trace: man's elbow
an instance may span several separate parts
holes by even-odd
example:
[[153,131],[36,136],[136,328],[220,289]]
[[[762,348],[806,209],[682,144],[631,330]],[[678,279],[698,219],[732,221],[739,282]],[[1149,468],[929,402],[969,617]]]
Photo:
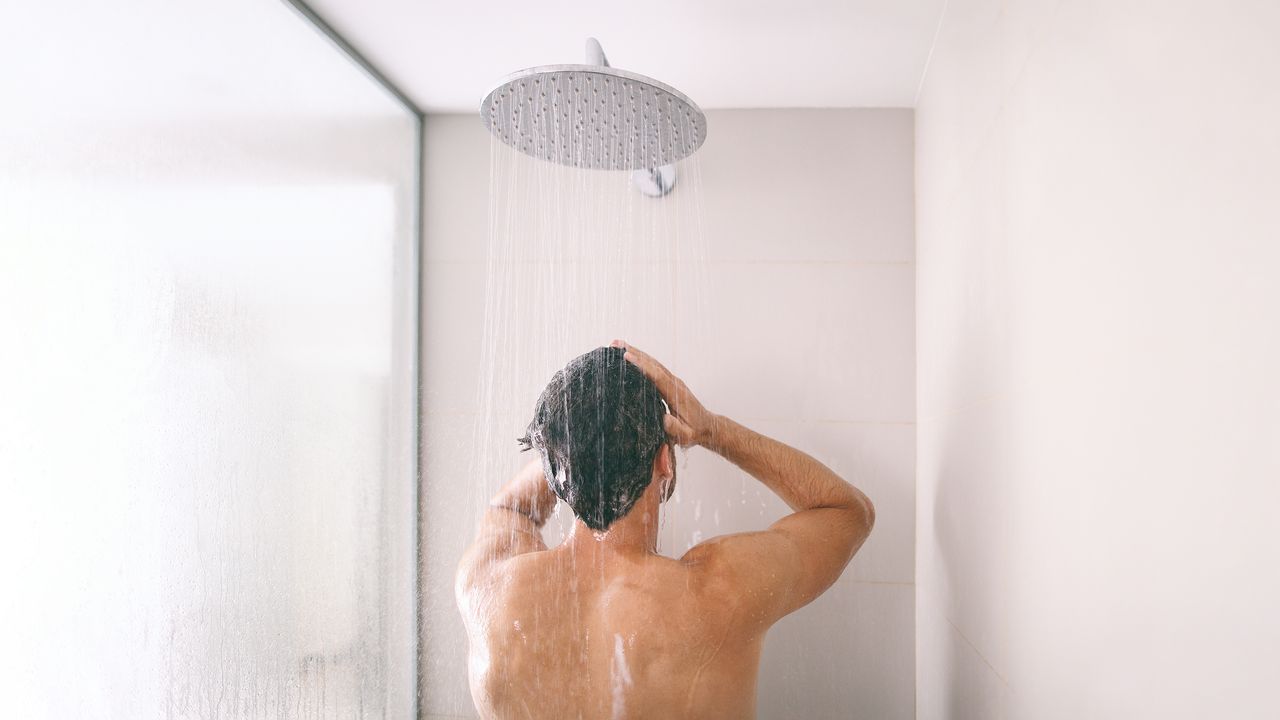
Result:
[[875,524],[876,511],[873,502],[863,494],[859,492],[858,499],[847,506],[848,518],[848,558],[846,562],[852,559],[864,543]]
[[867,533],[869,534],[875,523],[876,515],[875,507],[870,499],[864,493],[861,497],[861,507],[864,525]]
[[876,513],[874,505],[868,496],[856,489],[851,489],[853,497],[833,507],[844,510],[852,527],[863,529],[869,533],[875,522]]

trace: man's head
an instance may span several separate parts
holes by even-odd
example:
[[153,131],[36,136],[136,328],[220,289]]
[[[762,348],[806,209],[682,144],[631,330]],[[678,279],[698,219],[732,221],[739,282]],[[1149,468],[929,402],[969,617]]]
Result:
[[653,480],[655,459],[666,443],[663,421],[666,409],[657,387],[635,366],[624,359],[624,348],[601,347],[574,359],[553,377],[539,399],[525,437],[519,440],[526,448],[539,450],[548,482],[553,492],[571,506],[578,518],[593,530],[604,530],[631,510]]

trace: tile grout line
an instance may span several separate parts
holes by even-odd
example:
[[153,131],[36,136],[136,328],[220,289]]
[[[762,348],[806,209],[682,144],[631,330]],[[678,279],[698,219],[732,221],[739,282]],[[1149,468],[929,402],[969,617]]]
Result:
[[[814,419],[767,417],[741,415],[732,417],[739,422],[772,423],[798,425],[846,425],[869,426],[902,427],[914,427],[919,424],[913,420],[844,420],[824,418]],[[470,410],[458,409],[434,413],[435,417],[441,418],[450,417],[473,417],[482,413],[477,410]]]
[[917,584],[913,581],[911,582],[899,581],[883,581],[871,580],[851,579],[846,582],[852,584],[891,586],[913,587]]
[[[708,266],[787,266],[840,267],[908,267],[916,265],[916,260],[888,260],[884,261],[864,260],[762,260],[740,260],[708,261]],[[482,259],[423,259],[423,266],[484,266],[486,262]],[[596,266],[598,263],[575,261],[536,260],[512,263],[519,266],[562,265],[587,265]],[[604,263],[606,267],[624,266],[629,267],[661,267],[666,265],[659,261],[637,261]]]

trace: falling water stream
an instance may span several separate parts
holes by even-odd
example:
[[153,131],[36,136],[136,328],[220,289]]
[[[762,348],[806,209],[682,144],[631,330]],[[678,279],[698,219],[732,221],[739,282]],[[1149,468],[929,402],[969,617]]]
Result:
[[[678,364],[681,338],[698,332],[704,321],[707,255],[701,220],[701,177],[697,155],[679,162],[677,187],[661,198],[646,197],[631,185],[628,172],[582,169],[555,164],[523,155],[495,138],[491,140],[489,217],[484,324],[478,394],[472,478],[504,478],[529,457],[521,457],[515,442],[530,421],[536,399],[552,375],[575,356],[620,337],[674,366]],[[572,525],[572,513],[562,505],[549,526],[548,543],[563,539]],[[481,483],[475,487],[473,508],[483,508],[494,487]],[[660,548],[671,547],[674,537],[660,538]]]

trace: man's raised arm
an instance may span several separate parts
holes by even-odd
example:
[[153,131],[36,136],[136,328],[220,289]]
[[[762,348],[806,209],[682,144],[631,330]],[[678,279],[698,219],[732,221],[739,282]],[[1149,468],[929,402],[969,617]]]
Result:
[[528,464],[491,499],[481,519],[476,538],[459,563],[456,580],[458,592],[463,592],[484,579],[492,568],[514,555],[547,549],[540,531],[556,505],[557,499],[548,486],[540,462],[536,460]]
[[694,547],[682,558],[687,562],[705,564],[718,574],[726,591],[740,596],[746,603],[753,619],[763,627],[813,600],[834,583],[869,534],[874,522],[874,508],[867,496],[812,457],[792,447],[752,431],[731,420],[707,411],[683,382],[655,360],[635,348],[624,344],[628,357],[657,385],[671,411],[666,421],[668,433],[683,446],[702,445],[736,464],[782,498],[795,512],[774,523],[768,530],[716,537]]

